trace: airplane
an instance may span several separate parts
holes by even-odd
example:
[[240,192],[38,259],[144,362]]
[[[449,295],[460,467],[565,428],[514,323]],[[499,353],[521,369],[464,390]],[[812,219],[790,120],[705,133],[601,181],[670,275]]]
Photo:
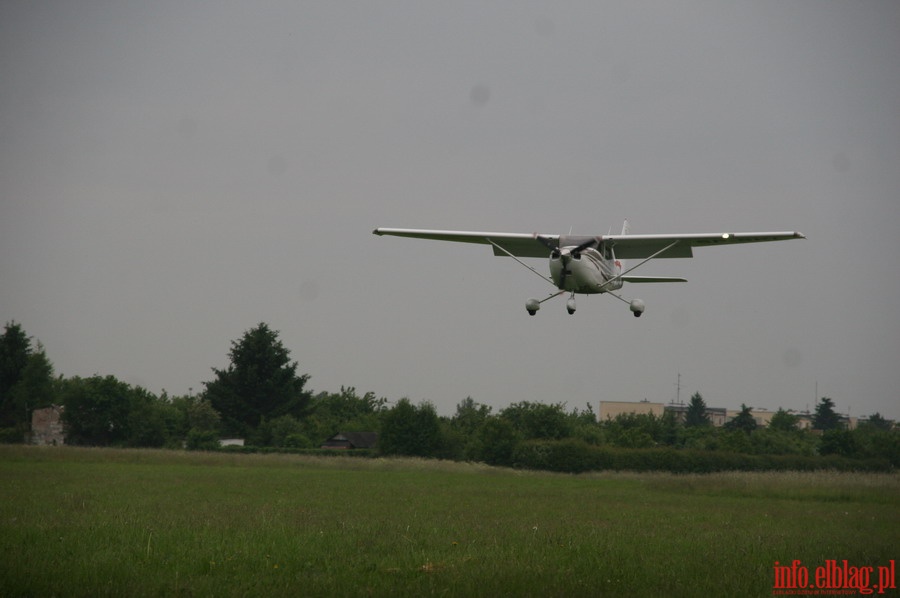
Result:
[[[802,233],[794,231],[778,232],[750,232],[699,234],[629,234],[629,222],[625,220],[621,234],[600,236],[459,231],[392,228],[376,228],[372,234],[491,245],[495,256],[510,257],[555,287],[557,291],[542,300],[531,298],[526,301],[526,311],[533,317],[544,302],[563,294],[570,293],[566,306],[569,315],[576,312],[575,294],[608,294],[628,304],[635,317],[640,317],[645,311],[645,303],[639,299],[626,299],[617,293],[625,283],[654,283],[687,282],[683,277],[633,276],[629,273],[651,260],[661,258],[691,258],[695,247],[764,242],[807,238]],[[549,258],[549,278],[518,258],[540,258]],[[626,268],[623,259],[641,259],[636,265]]]

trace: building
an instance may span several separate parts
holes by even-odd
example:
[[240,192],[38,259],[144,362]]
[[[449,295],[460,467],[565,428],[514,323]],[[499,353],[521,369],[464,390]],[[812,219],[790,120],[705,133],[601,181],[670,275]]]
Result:
[[[678,422],[684,422],[688,408],[685,404],[667,404],[651,402],[645,399],[639,402],[611,401],[600,401],[600,421],[605,421],[609,419],[614,419],[620,415],[631,414],[651,414],[657,417],[661,417],[666,413],[672,413]],[[727,409],[723,408],[717,408],[707,407],[706,414],[714,426],[722,426],[728,419]]]
[[[626,414],[652,414],[659,417],[666,413],[673,413],[677,422],[681,423],[685,421],[688,405],[684,404],[667,404],[650,402],[645,399],[639,402],[632,402],[600,401],[600,421],[605,421]],[[706,414],[713,426],[721,427],[740,413],[740,410],[711,407],[706,407]],[[763,408],[755,409],[751,408],[751,413],[759,427],[767,427],[777,411],[772,411]],[[787,413],[797,417],[797,428],[802,430],[813,429],[813,414],[806,412],[799,412],[787,409]],[[841,424],[847,429],[852,430],[858,426],[858,418],[847,415],[839,414]]]
[[344,450],[359,449],[371,449],[376,448],[378,436],[376,432],[345,432],[336,434],[326,440],[320,447],[323,449],[340,449]]
[[[767,427],[771,421],[772,417],[776,412],[761,408],[759,409],[751,408],[750,412],[754,419],[758,427]],[[741,413],[741,410],[726,409],[726,423],[730,421],[739,414]]]
[[[724,408],[707,407],[705,413],[711,424],[716,427],[721,427],[727,422],[727,410]],[[682,424],[685,420],[689,406],[685,404],[671,404],[665,406],[665,412],[674,414],[676,421]]]
[[620,415],[631,414],[652,414],[660,418],[664,413],[665,406],[661,403],[653,403],[646,400],[636,402],[600,401],[600,408],[599,415],[600,421],[605,421],[609,419],[613,419]]
[[40,445],[65,445],[65,435],[64,426],[61,415],[64,409],[62,406],[52,406],[46,408],[36,409],[32,412],[31,433],[31,444]]

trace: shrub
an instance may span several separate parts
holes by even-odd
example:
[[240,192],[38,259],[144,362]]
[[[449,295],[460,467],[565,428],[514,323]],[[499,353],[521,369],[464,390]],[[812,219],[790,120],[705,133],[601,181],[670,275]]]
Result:
[[736,471],[799,470],[803,471],[824,470],[853,471],[892,471],[891,463],[885,459],[852,459],[836,455],[821,457],[797,455],[755,455],[717,451],[665,448],[631,449],[605,446],[594,446],[572,439],[559,441],[527,441],[517,447],[513,456],[513,463],[519,467],[569,473],[604,470],[655,471],[666,471],[676,473],[709,473],[723,471]]
[[185,446],[189,450],[216,450],[220,448],[219,436],[217,432],[206,430],[200,430],[196,428],[192,428],[188,433]]

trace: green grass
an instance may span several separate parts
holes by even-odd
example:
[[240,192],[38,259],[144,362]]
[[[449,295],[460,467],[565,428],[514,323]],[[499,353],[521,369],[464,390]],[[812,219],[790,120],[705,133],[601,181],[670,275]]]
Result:
[[416,460],[357,459],[0,446],[0,596],[578,596],[772,596],[774,562],[799,559],[812,570],[829,559],[846,559],[854,566],[884,566],[897,557],[900,545],[900,478],[896,475],[816,473],[756,473],[689,475],[609,473],[576,476],[496,469],[479,465]]

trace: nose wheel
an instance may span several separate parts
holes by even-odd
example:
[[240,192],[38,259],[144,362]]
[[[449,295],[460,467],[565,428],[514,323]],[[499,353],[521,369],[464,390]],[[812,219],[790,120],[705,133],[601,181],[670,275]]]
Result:
[[[534,299],[534,298],[526,300],[526,310],[530,316],[534,316],[540,308],[541,304],[566,292],[567,291],[560,291],[553,294],[542,300]],[[566,304],[567,313],[571,315],[575,313],[576,307],[575,295],[573,292]]]

